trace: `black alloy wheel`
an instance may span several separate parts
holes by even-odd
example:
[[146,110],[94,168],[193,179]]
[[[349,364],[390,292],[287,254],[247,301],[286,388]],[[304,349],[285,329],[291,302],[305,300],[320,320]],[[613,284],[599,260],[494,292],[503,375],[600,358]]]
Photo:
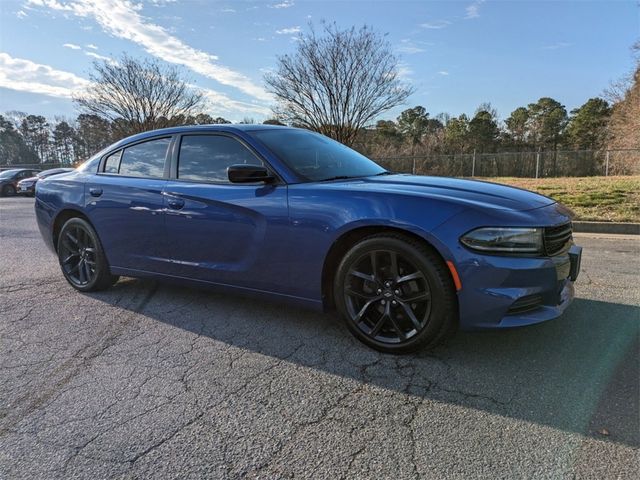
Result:
[[334,293],[337,306],[354,335],[369,346],[388,353],[403,353],[436,344],[457,324],[457,301],[450,274],[442,261],[430,248],[410,238],[392,234],[371,236],[356,245],[345,256],[338,269]]
[[107,261],[96,233],[88,222],[80,218],[72,218],[64,224],[59,234],[57,251],[60,265],[63,273],[68,282],[76,289],[85,292],[105,289],[112,285],[118,280],[117,276],[111,275]]

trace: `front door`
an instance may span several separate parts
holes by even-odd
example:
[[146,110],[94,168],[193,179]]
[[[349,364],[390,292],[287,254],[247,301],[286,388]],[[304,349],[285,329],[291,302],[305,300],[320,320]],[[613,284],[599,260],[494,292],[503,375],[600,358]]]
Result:
[[262,160],[248,147],[235,137],[225,134],[195,134],[182,136],[176,158],[175,178],[168,181],[163,193],[165,203],[168,258],[165,273],[218,283],[229,284],[270,291],[282,290],[277,286],[287,274],[285,233],[288,225],[287,186],[279,183],[231,184],[227,177],[227,166],[238,164],[263,164]]

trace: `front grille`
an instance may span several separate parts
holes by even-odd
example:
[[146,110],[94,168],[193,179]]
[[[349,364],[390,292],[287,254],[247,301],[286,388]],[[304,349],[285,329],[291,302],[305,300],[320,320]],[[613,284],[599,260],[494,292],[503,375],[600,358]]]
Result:
[[545,227],[544,232],[544,245],[546,254],[551,256],[561,252],[572,237],[572,226],[570,222],[569,223],[551,227]]
[[523,297],[519,299],[512,304],[507,312],[507,315],[515,315],[529,312],[538,309],[542,304],[542,296],[538,294]]

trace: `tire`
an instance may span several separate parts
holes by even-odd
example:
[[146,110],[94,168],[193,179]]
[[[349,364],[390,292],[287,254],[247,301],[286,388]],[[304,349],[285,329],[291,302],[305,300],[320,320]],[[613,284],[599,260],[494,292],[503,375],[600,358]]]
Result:
[[79,291],[86,292],[104,290],[116,283],[119,277],[111,274],[109,266],[97,234],[89,222],[81,218],[75,217],[68,220],[63,226],[59,234],[57,248],[59,262],[62,272],[69,284]]
[[400,354],[436,346],[456,330],[458,322],[458,310],[457,297],[450,272],[440,257],[431,248],[409,237],[399,234],[377,234],[365,238],[349,250],[339,264],[334,281],[334,296],[336,307],[354,336],[368,346],[385,353]]
[[7,196],[5,197],[11,196],[15,196],[16,194],[16,190],[14,186],[12,185],[5,185],[2,189],[2,196]]

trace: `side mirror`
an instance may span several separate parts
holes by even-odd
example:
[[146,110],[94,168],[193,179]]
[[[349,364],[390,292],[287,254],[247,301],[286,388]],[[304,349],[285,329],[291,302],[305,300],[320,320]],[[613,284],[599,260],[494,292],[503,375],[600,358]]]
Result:
[[251,183],[262,182],[267,183],[272,182],[275,178],[266,167],[259,165],[238,164],[228,167],[227,172],[229,181],[233,183]]

